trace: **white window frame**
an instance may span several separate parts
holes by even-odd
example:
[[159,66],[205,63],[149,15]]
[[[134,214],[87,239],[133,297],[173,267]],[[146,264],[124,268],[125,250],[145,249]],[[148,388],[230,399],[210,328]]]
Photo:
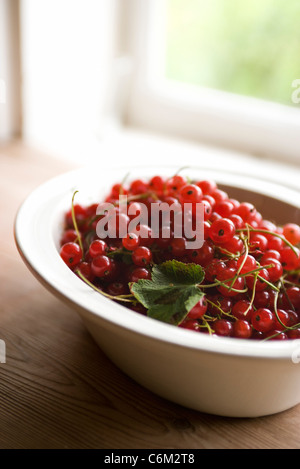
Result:
[[[163,36],[165,16],[165,0],[129,0],[126,4],[126,13],[128,25],[126,40],[122,41],[127,47],[127,54],[131,56],[134,64],[130,94],[128,102],[126,120],[129,125],[174,136],[233,149],[261,157],[277,158],[285,162],[300,164],[300,104],[291,107],[211,89],[183,84],[160,78],[156,73],[160,66],[159,62],[162,58],[164,41]],[[291,82],[291,99],[296,90]],[[158,58],[157,51],[162,52]]]
[[20,136],[21,132],[21,93],[20,52],[19,27],[19,0],[0,0],[0,141],[7,141]]

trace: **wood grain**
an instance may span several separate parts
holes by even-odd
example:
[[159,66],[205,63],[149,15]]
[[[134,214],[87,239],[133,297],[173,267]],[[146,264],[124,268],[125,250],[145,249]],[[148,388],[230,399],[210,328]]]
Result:
[[254,419],[238,419],[222,418],[199,413],[171,403],[153,394],[136,383],[114,366],[89,336],[77,314],[58,300],[41,286],[24,265],[15,247],[13,237],[13,224],[16,211],[26,195],[38,185],[51,177],[71,168],[61,162],[18,143],[0,148],[1,194],[0,198],[1,220],[0,231],[1,235],[0,306],[0,338],[6,341],[7,351],[7,363],[0,365],[0,397],[1,407],[0,430],[0,449],[59,449],[64,448],[141,449],[252,449],[300,448],[299,428],[300,424],[300,406],[275,416]]

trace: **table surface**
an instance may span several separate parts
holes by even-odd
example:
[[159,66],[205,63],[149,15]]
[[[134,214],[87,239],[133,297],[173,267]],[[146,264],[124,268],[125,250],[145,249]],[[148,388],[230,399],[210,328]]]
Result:
[[0,147],[1,209],[1,266],[0,277],[1,307],[0,338],[6,342],[8,363],[0,365],[0,396],[1,402],[0,449],[92,448],[114,449],[195,449],[300,448],[300,405],[280,414],[262,418],[248,419],[224,418],[203,414],[166,401],[140,386],[114,366],[89,335],[77,314],[47,291],[26,268],[15,247],[13,236],[13,225],[16,212],[23,200],[36,186],[50,178],[73,167],[71,163],[57,160],[18,142]]

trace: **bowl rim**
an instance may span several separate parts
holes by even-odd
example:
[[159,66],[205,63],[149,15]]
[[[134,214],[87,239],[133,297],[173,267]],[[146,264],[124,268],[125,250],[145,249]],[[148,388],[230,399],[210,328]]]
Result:
[[[53,220],[57,218],[57,206],[61,200],[62,196],[70,195],[74,190],[74,181],[84,180],[91,175],[88,165],[62,173],[41,184],[32,191],[23,202],[16,213],[14,225],[14,237],[17,248],[24,262],[37,279],[48,289],[62,300],[75,307],[83,310],[95,318],[99,317],[112,325],[125,329],[152,339],[182,347],[212,353],[260,359],[283,359],[292,361],[292,356],[296,351],[300,357],[300,340],[278,341],[265,342],[246,339],[240,339],[211,336],[179,328],[139,314],[105,297],[94,291],[80,279],[61,261],[56,247],[52,236]],[[287,203],[299,209],[296,203],[300,195],[296,190],[271,182],[255,178],[245,175],[224,170],[210,169],[195,165],[190,165],[188,171],[201,171],[204,177],[214,177],[217,183],[254,191],[261,195],[267,195]],[[164,165],[160,168],[143,164],[136,166],[101,168],[102,178],[112,173],[116,173],[115,181],[121,180],[116,174],[138,173],[142,177],[147,172],[154,173],[166,171],[173,175],[178,170],[178,166],[172,165]],[[45,214],[45,206],[49,211]]]

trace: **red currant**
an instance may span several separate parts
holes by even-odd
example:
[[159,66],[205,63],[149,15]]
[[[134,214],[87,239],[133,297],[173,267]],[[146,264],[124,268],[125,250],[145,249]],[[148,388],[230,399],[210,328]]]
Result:
[[193,184],[187,184],[180,189],[180,198],[182,203],[198,203],[201,201],[202,197],[202,190],[197,186]]
[[61,257],[68,266],[72,268],[77,266],[81,261],[83,253],[79,245],[73,242],[70,242],[65,244],[61,247],[60,254]]
[[146,266],[150,264],[152,260],[152,254],[149,248],[142,246],[136,248],[133,252],[132,257],[133,263],[138,266]]
[[187,316],[191,319],[198,319],[202,318],[205,314],[207,310],[207,303],[204,297],[202,297],[190,311]]
[[210,231],[210,237],[214,243],[218,244],[222,244],[226,243],[230,240],[232,239],[235,234],[235,227],[234,223],[230,220],[226,218],[223,218],[216,220],[212,223]]
[[233,323],[233,337],[243,339],[249,339],[252,335],[252,328],[248,321],[242,319],[238,319],[237,321]]
[[275,324],[275,318],[273,313],[269,309],[265,308],[261,308],[253,312],[251,320],[252,324],[252,325],[257,331],[262,332],[268,332],[274,328]]
[[92,258],[94,258],[100,255],[104,255],[108,250],[108,247],[106,242],[102,240],[98,239],[96,240],[94,240],[90,245],[89,249],[89,253]]
[[122,243],[124,248],[130,251],[131,251],[138,247],[140,240],[138,235],[134,233],[128,233],[127,236],[122,239]]
[[223,319],[220,319],[215,322],[213,326],[214,330],[215,333],[219,336],[229,336],[232,334],[233,330],[233,326],[231,322],[227,320]]
[[216,182],[208,180],[204,180],[202,181],[196,182],[196,185],[201,189],[203,194],[206,195],[212,194],[217,188]]
[[238,300],[234,305],[232,309],[232,313],[237,319],[250,320],[251,317],[254,310],[253,307],[249,301],[245,300]]
[[149,270],[145,268],[141,267],[136,267],[132,272],[130,276],[130,282],[137,282],[142,279],[147,279],[147,280],[151,279],[151,274]]
[[93,273],[96,277],[105,277],[109,275],[112,269],[111,262],[111,261],[108,257],[103,255],[98,255],[100,256],[96,257],[92,260],[91,269]]
[[291,244],[296,245],[299,243],[300,243],[300,226],[296,224],[292,223],[287,223],[289,224],[284,225],[283,230],[283,234],[285,237]]

